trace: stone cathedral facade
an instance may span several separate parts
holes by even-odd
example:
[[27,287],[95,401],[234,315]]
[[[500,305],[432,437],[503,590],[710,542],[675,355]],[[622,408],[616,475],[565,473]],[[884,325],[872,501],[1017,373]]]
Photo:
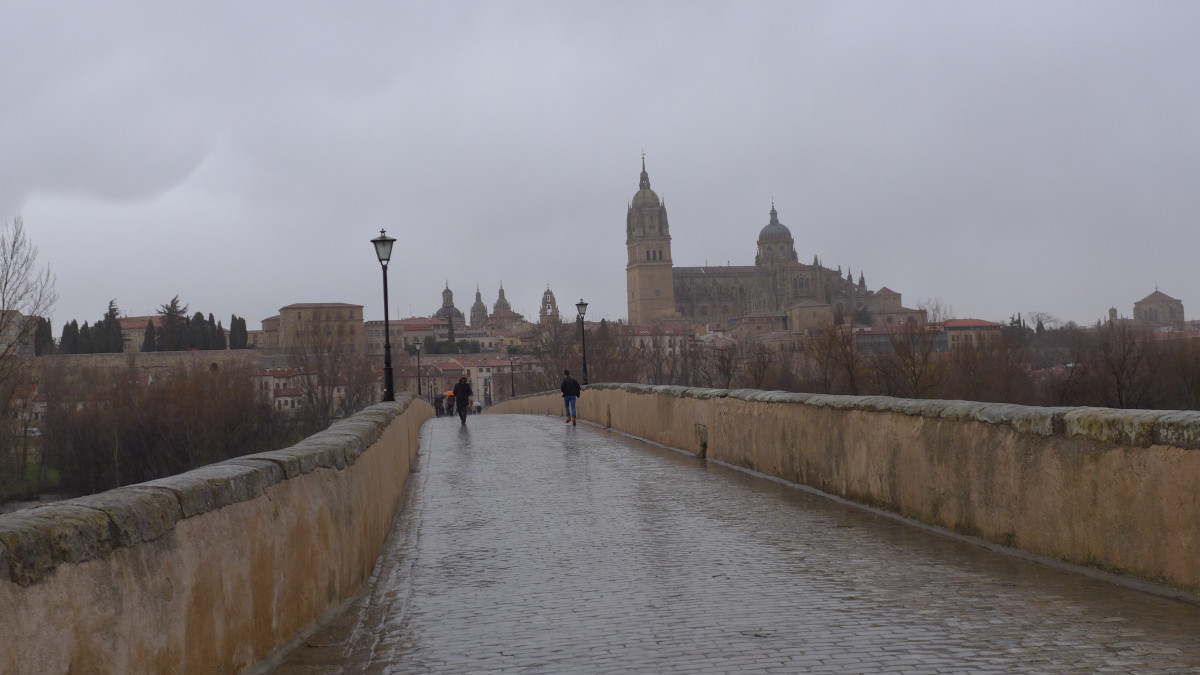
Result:
[[768,222],[759,233],[754,265],[685,267],[675,266],[671,253],[671,236],[666,206],[652,189],[643,158],[639,187],[627,209],[627,282],[628,322],[635,325],[674,320],[704,323],[715,329],[731,327],[744,316],[765,313],[787,314],[800,307],[836,319],[852,320],[857,311],[860,317],[869,314],[874,324],[886,324],[921,317],[922,312],[902,307],[900,294],[885,288],[870,292],[861,271],[856,282],[850,272],[824,267],[814,255],[812,264],[799,263],[792,233],[779,219],[773,203]]

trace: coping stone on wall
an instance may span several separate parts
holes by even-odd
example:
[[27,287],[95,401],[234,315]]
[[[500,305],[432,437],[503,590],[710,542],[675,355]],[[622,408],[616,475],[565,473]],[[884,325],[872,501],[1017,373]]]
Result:
[[1160,414],[1154,424],[1154,439],[1155,443],[1188,449],[1200,449],[1200,411],[1169,411]]
[[59,564],[80,562],[108,555],[113,549],[156,539],[173,529],[179,520],[261,496],[268,487],[321,466],[342,468],[346,463],[346,451],[334,448],[339,443],[350,447],[349,452],[354,458],[376,441],[393,418],[402,415],[416,396],[402,394],[395,403],[377,404],[361,412],[362,422],[352,418],[291,448],[240,457],[173,476],[121,488],[102,493],[37,507],[0,516],[0,579],[28,586],[51,575]]
[[181,506],[175,495],[164,489],[132,486],[126,489],[117,489],[72,500],[73,503],[103,512],[109,518],[111,535],[117,546],[129,546],[158,539],[172,528],[184,516]]
[[1079,435],[1106,442],[1139,447],[1147,447],[1154,442],[1155,424],[1162,415],[1159,411],[1125,410],[1098,408],[1075,408],[1064,414],[1065,433],[1069,435]]
[[[259,460],[271,462],[278,466],[283,473],[285,479],[291,479],[303,473],[301,465],[303,460],[294,453],[290,453],[278,450],[245,455],[237,459],[244,460]],[[312,466],[307,470],[311,471],[315,466],[315,460]]]
[[46,577],[62,562],[79,562],[108,555],[114,546],[107,516],[101,511],[67,502],[60,502],[11,514],[0,522],[0,541],[8,551],[8,579],[24,586]]
[[883,396],[859,396],[781,392],[749,389],[726,390],[643,385],[626,383],[602,383],[590,386],[599,389],[617,389],[640,394],[657,394],[704,399],[727,397],[752,402],[803,404],[837,410],[858,410],[870,412],[885,412],[958,421],[1010,426],[1019,433],[1041,436],[1077,435],[1100,441],[1145,448],[1155,443],[1188,449],[1200,449],[1200,411],[1166,411],[1117,409],[1086,407],[1047,407],[954,400],[908,399]]

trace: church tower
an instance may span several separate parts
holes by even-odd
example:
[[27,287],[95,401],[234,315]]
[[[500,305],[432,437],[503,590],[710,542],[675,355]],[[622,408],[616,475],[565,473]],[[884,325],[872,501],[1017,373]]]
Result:
[[559,321],[559,312],[554,294],[548,285],[541,302],[539,314],[539,322],[545,324],[549,321]]
[[678,317],[675,306],[673,273],[668,220],[665,206],[651,188],[643,157],[639,188],[628,208],[627,219],[627,258],[628,322],[634,325]]
[[470,326],[474,329],[483,329],[487,320],[487,312],[486,305],[482,302],[481,293],[477,285],[475,301],[471,308],[470,319]]

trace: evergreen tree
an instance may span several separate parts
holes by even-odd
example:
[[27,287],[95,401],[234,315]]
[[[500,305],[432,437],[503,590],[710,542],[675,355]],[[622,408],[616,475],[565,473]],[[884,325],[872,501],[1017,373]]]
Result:
[[179,297],[175,296],[169,303],[161,306],[157,313],[161,316],[159,331],[158,351],[177,351],[185,349],[188,336],[186,331],[188,326],[187,313],[188,306],[179,304]]
[[157,351],[156,336],[156,329],[152,320],[148,320],[145,330],[144,339],[142,347],[142,352],[150,352]]
[[190,347],[199,350],[210,350],[211,338],[208,328],[208,323],[202,313],[198,311],[194,314],[189,322],[189,332],[191,336]]
[[60,352],[66,354],[74,354],[78,353],[78,342],[79,328],[76,321],[72,320],[71,322],[64,324],[59,343]]
[[40,356],[53,353],[54,343],[51,324],[47,319],[39,317],[36,324],[34,338],[34,349],[35,355]]
[[210,312],[208,315],[206,329],[208,342],[206,348],[212,350],[223,349],[223,337],[218,330],[218,326],[214,319],[214,315]]
[[109,351],[115,353],[120,353],[125,351],[125,343],[124,334],[121,327],[119,312],[115,299],[110,301],[108,310],[105,317],[110,349]]
[[214,343],[213,348],[219,350],[223,350],[227,349],[227,343],[226,332],[219,320],[216,324],[216,330],[214,336]]
[[94,353],[91,337],[91,328],[86,320],[83,325],[79,328],[77,347],[77,353],[82,354],[89,354]]
[[245,319],[231,314],[231,320],[229,336],[229,349],[246,349],[248,342],[248,338],[246,328]]
[[91,353],[119,353],[124,351],[124,340],[120,325],[119,312],[115,299],[109,301],[108,307],[103,318],[91,327],[90,334]]

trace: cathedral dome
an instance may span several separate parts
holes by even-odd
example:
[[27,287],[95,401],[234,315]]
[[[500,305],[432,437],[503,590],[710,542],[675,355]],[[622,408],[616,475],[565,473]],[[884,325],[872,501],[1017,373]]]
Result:
[[650,184],[643,157],[643,167],[640,175],[639,188],[632,201],[632,208],[646,207],[647,206],[656,208],[661,206],[661,201],[657,194],[650,188]]
[[657,208],[661,203],[657,193],[648,188],[638,190],[632,201],[632,207],[636,208],[648,206]]
[[792,236],[788,228],[779,222],[777,212],[773,204],[770,213],[770,221],[760,232],[759,241],[788,241],[792,240]]

